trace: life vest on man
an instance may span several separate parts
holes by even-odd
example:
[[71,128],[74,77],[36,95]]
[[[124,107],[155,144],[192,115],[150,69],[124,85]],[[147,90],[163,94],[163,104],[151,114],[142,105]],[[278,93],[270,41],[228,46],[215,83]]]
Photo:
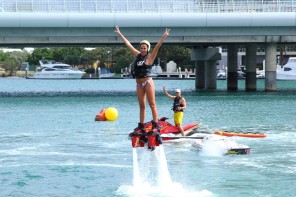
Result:
[[176,96],[174,99],[174,101],[172,109],[174,112],[183,112],[183,110],[182,109],[178,110],[178,107],[183,107],[184,106],[181,102],[180,104],[180,100],[183,98],[181,96],[179,97]]

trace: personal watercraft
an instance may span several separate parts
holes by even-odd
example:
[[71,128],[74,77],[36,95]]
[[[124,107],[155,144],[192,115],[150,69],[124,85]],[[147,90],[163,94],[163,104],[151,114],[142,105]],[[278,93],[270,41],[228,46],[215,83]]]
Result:
[[202,124],[198,123],[191,123],[184,126],[183,127],[186,136],[182,136],[180,131],[177,127],[166,121],[169,118],[163,117],[158,121],[159,130],[156,129],[152,130],[152,123],[148,122],[144,124],[144,132],[136,127],[129,135],[132,141],[132,147],[135,148],[140,147],[144,147],[147,143],[150,150],[154,150],[156,146],[158,146],[164,142],[162,141],[173,141],[177,139],[191,139],[190,142],[194,139],[192,146],[196,148],[201,151],[206,150],[210,145],[212,149],[216,149],[218,151],[223,155],[239,155],[250,154],[250,147],[245,145],[239,144],[231,140],[227,136],[216,135],[215,133],[207,131],[198,131],[197,128]]

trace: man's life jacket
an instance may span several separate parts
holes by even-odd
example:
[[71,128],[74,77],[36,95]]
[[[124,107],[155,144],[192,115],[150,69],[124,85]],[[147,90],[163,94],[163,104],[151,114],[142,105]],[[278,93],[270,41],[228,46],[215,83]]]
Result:
[[180,104],[180,100],[183,98],[181,97],[176,97],[175,96],[173,105],[172,110],[175,112],[183,112],[182,108],[181,110],[177,110],[179,106],[180,107],[181,107],[185,106],[181,103]]

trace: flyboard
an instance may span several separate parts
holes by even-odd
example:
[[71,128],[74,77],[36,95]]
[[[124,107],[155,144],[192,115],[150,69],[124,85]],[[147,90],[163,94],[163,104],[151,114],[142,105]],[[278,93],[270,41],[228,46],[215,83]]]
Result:
[[[169,118],[163,117],[158,121],[158,123],[159,129],[152,129],[152,123],[148,122],[144,124],[144,131],[135,127],[134,131],[129,134],[129,136],[131,139],[133,148],[144,147],[146,143],[148,143],[148,147],[150,150],[154,150],[156,146],[159,146],[164,141],[175,139],[176,139],[176,135],[180,134],[180,130],[175,126],[166,121]],[[184,126],[183,127],[185,133],[187,134],[199,127],[199,123],[191,123]],[[167,134],[171,134],[172,135],[167,135]]]

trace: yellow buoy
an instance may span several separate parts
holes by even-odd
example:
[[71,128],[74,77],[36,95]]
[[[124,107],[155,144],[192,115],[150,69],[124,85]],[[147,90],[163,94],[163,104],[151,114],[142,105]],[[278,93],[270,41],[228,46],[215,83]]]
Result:
[[107,120],[112,121],[116,119],[117,119],[118,115],[118,113],[117,109],[113,108],[114,107],[110,107],[108,108],[107,108],[105,112],[105,116]]

